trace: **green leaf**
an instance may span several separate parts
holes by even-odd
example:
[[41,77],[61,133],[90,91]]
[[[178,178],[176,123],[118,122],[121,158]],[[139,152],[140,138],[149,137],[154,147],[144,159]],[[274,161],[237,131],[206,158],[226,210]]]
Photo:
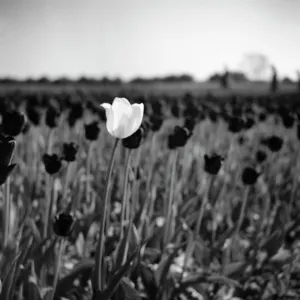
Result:
[[217,283],[224,284],[237,287],[241,287],[240,283],[237,281],[224,276],[218,275],[212,275],[207,277],[207,282],[213,283]]
[[238,261],[236,262],[232,262],[226,265],[224,269],[223,270],[223,275],[227,277],[233,278],[241,276],[244,272],[248,264],[244,261]]
[[143,263],[142,262],[139,266],[139,273],[141,277],[143,285],[147,293],[149,299],[155,299],[157,295],[158,291],[158,287],[157,287],[154,275],[154,272],[147,266]]
[[261,250],[267,252],[269,258],[276,254],[281,247],[283,243],[283,241],[284,235],[282,230],[281,229],[277,229],[261,246]]
[[125,294],[126,298],[126,299],[131,300],[140,300],[141,298],[139,292],[134,288],[134,284],[133,283],[130,279],[126,278],[122,278],[121,282],[121,286]]

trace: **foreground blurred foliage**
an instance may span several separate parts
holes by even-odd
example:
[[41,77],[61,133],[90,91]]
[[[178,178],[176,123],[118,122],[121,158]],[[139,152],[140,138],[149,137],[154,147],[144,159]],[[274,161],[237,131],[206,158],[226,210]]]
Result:
[[111,103],[114,97],[79,91],[75,93],[15,92],[3,94],[0,100],[1,126],[0,147],[1,203],[0,300],[26,299],[51,299],[57,258],[62,240],[65,241],[54,299],[127,299],[131,300],[140,299],[298,299],[300,291],[300,207],[299,198],[300,94],[261,96],[200,97],[190,94],[181,97],[124,95],[133,103],[145,103],[145,113],[142,125],[136,133],[125,139],[117,150],[112,176],[106,224],[105,248],[101,270],[102,291],[92,291],[92,280],[97,241],[99,237],[99,217],[102,213],[106,175],[113,143],[112,137],[107,133],[105,112],[99,104],[105,102]]

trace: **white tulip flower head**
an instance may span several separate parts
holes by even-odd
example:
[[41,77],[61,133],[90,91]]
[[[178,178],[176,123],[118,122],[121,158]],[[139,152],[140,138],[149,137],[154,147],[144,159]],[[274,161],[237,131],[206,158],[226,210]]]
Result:
[[125,98],[120,98],[116,97],[112,104],[106,103],[100,105],[105,109],[107,121],[106,122],[106,126],[108,131],[112,136],[116,138],[123,139],[128,137],[135,133],[141,125],[144,113],[144,104],[133,104],[131,105],[129,101]]

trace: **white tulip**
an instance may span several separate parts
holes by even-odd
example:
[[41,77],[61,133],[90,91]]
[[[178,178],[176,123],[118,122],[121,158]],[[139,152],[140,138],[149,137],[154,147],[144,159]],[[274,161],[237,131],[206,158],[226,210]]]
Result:
[[143,117],[144,111],[144,104],[133,104],[131,105],[129,101],[125,98],[120,98],[116,97],[112,104],[106,103],[100,105],[105,109],[107,121],[106,122],[106,126],[109,133],[116,138],[123,139],[128,137],[135,133],[141,125]]

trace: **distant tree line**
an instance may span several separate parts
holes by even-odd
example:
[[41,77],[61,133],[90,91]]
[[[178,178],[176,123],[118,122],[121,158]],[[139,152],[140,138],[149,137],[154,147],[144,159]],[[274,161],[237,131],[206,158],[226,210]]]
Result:
[[[4,78],[0,78],[0,84],[49,84],[65,85],[74,84],[86,84],[90,85],[90,84],[113,85],[120,85],[125,82],[119,78],[112,78],[104,77],[100,79],[91,78],[85,77],[81,77],[78,79],[74,80],[64,77],[52,80],[46,77],[42,77],[38,79],[34,79],[30,78],[24,80],[20,80],[13,78],[6,77]],[[144,84],[161,82],[164,83],[169,83],[190,82],[194,82],[194,78],[190,75],[186,74],[180,75],[170,75],[163,77],[154,77],[150,78],[136,77],[129,81],[129,83],[139,83]]]

